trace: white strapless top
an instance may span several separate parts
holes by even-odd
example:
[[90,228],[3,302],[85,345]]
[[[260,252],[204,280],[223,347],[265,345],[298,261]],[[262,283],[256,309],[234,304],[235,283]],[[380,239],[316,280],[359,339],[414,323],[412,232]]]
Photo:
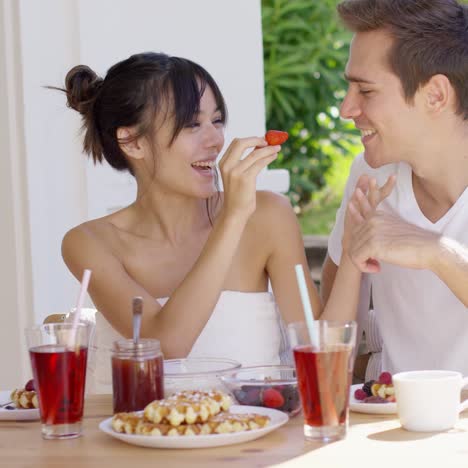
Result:
[[[270,292],[261,292],[257,293],[232,291],[223,291],[210,318],[189,353],[188,357],[212,357],[233,359],[245,366],[277,364],[288,349],[284,326],[273,296]],[[112,343],[122,337],[101,314],[97,312],[94,342],[88,361],[87,382],[87,391],[91,393],[112,393],[111,354]],[[162,306],[167,302],[168,298],[158,299]],[[181,326],[181,337],[184,330]]]

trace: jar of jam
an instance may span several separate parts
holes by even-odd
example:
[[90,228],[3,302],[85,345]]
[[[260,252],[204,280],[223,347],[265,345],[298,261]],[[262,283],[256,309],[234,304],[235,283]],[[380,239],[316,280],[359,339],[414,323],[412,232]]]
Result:
[[158,339],[140,339],[136,345],[132,339],[122,339],[114,342],[112,354],[113,413],[137,411],[144,409],[146,405],[153,401],[164,397],[163,356]]

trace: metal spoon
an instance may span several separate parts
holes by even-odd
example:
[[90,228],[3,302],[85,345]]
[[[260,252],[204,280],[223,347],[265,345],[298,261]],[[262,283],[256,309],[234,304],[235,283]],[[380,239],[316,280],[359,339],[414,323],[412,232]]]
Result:
[[133,340],[135,347],[138,347],[140,334],[141,322],[142,315],[143,309],[143,298],[138,296],[133,298],[132,302],[133,318]]

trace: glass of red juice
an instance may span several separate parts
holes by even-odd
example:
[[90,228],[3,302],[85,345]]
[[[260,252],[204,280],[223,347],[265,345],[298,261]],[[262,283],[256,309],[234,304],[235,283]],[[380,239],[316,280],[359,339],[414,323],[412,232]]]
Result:
[[352,321],[348,322],[321,321],[314,321],[314,326],[311,331],[304,322],[296,322],[288,325],[288,333],[295,360],[299,391],[304,415],[304,437],[308,440],[326,443],[344,438],[347,432],[349,395],[353,365],[353,356],[356,338],[356,323]]
[[114,342],[112,353],[112,375],[113,397],[113,413],[138,411],[144,409],[151,401],[162,399],[164,395],[164,380],[163,357],[158,339],[141,339],[136,343],[130,339],[122,339]]
[[42,436],[46,439],[65,439],[79,437],[82,433],[82,425],[87,358],[90,333],[90,325],[81,323],[74,328],[72,323],[49,323],[26,329],[26,333],[35,387],[38,397],[42,428]]

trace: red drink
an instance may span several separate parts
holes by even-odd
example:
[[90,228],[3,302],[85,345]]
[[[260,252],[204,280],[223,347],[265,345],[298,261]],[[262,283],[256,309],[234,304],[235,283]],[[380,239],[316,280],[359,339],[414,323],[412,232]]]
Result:
[[38,395],[41,418],[41,422],[48,425],[65,424],[73,424],[81,421],[83,413],[84,394],[87,357],[87,347],[80,347],[78,352],[68,349],[62,345],[42,345],[30,349],[30,356],[35,384]]
[[113,392],[113,399],[114,413],[136,411],[144,409],[146,405],[153,401],[164,397],[163,371],[163,358],[161,354],[147,358],[120,358],[113,355],[112,360]]
[[294,358],[295,358],[299,389],[303,408],[306,425],[315,427],[322,426],[337,426],[346,423],[349,397],[349,387],[351,380],[349,360],[351,356],[351,347],[344,345],[330,345],[326,351],[316,351],[309,345],[294,347]]

